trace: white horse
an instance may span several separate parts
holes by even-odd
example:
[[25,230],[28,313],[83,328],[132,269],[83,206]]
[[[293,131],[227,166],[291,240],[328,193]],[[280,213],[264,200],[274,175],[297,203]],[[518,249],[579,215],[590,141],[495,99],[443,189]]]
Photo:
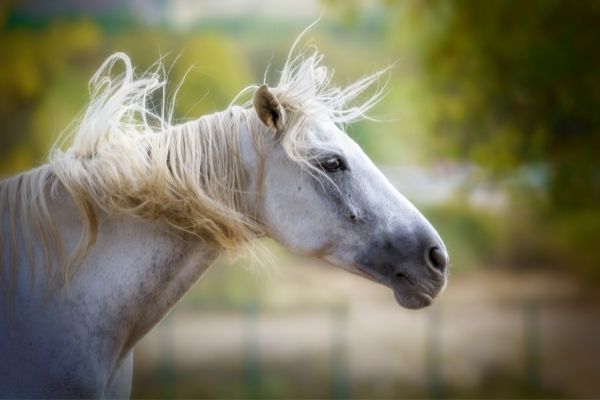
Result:
[[[91,80],[92,100],[81,120],[69,135],[70,145],[57,144],[47,164],[0,183],[0,281],[3,294],[0,306],[0,397],[129,397],[131,388],[133,349],[136,343],[167,314],[223,250],[236,249],[258,237],[268,235],[295,253],[313,256],[391,288],[399,305],[413,309],[427,306],[445,288],[448,257],[443,242],[428,221],[387,180],[353,140],[344,133],[343,125],[362,118],[381,96],[380,89],[364,103],[352,102],[376,83],[384,72],[372,74],[343,89],[330,84],[332,73],[321,64],[322,57],[315,48],[291,51],[276,87],[250,86],[243,93],[253,91],[253,100],[178,126],[170,123],[170,109],[152,109],[150,100],[165,92],[161,68],[136,76],[128,57],[120,52],[110,57]],[[122,64],[125,71],[116,77],[111,69]]]

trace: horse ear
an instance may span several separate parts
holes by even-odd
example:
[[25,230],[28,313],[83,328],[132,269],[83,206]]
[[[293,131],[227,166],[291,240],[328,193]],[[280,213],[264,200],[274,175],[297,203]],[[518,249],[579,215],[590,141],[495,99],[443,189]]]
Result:
[[263,123],[263,124],[277,132],[280,132],[283,128],[285,124],[285,113],[281,105],[273,93],[271,93],[266,85],[261,85],[255,92],[253,96],[253,103],[258,116]]

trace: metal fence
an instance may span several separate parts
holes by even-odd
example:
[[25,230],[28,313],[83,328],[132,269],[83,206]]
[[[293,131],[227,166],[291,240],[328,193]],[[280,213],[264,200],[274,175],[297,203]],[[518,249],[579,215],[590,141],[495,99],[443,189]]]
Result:
[[[243,354],[241,355],[243,380],[243,395],[247,398],[262,398],[263,375],[264,371],[261,362],[261,351],[259,326],[261,313],[265,313],[258,304],[250,303],[243,309]],[[349,350],[348,339],[348,308],[341,306],[332,306],[329,311],[332,336],[330,340],[331,344],[330,375],[330,399],[344,399],[352,397],[351,377],[349,373],[348,354]],[[533,302],[527,302],[518,306],[521,311],[523,320],[523,332],[522,332],[524,375],[522,381],[527,394],[543,393],[540,375],[540,324],[539,320],[540,304]],[[431,398],[441,398],[448,397],[442,367],[444,313],[442,308],[433,308],[427,311],[425,366],[427,395]],[[175,362],[172,356],[174,351],[174,336],[173,317],[169,316],[159,327],[160,349],[160,359],[157,372],[160,391],[157,395],[164,398],[171,398],[176,395],[177,375]]]

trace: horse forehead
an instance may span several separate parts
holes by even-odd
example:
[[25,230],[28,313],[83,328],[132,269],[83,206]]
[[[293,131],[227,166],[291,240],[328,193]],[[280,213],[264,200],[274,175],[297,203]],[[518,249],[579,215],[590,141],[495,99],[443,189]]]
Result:
[[338,148],[341,151],[347,154],[359,154],[363,152],[353,139],[332,122],[326,121],[324,122],[317,122],[315,131],[316,137],[318,141],[329,146]]

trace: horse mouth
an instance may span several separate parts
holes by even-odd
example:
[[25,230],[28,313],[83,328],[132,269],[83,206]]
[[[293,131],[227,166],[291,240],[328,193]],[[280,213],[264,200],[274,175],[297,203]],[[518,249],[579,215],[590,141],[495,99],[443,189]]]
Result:
[[422,288],[412,279],[403,273],[397,273],[393,285],[390,285],[393,291],[397,303],[402,307],[409,309],[420,309],[428,306],[433,303],[433,296],[429,294]]
[[355,273],[365,278],[388,287],[393,291],[396,302],[403,308],[414,310],[420,309],[428,306],[433,303],[435,295],[429,294],[418,284],[411,278],[404,274],[400,273],[396,274],[395,278],[387,278],[372,270],[359,266]]

